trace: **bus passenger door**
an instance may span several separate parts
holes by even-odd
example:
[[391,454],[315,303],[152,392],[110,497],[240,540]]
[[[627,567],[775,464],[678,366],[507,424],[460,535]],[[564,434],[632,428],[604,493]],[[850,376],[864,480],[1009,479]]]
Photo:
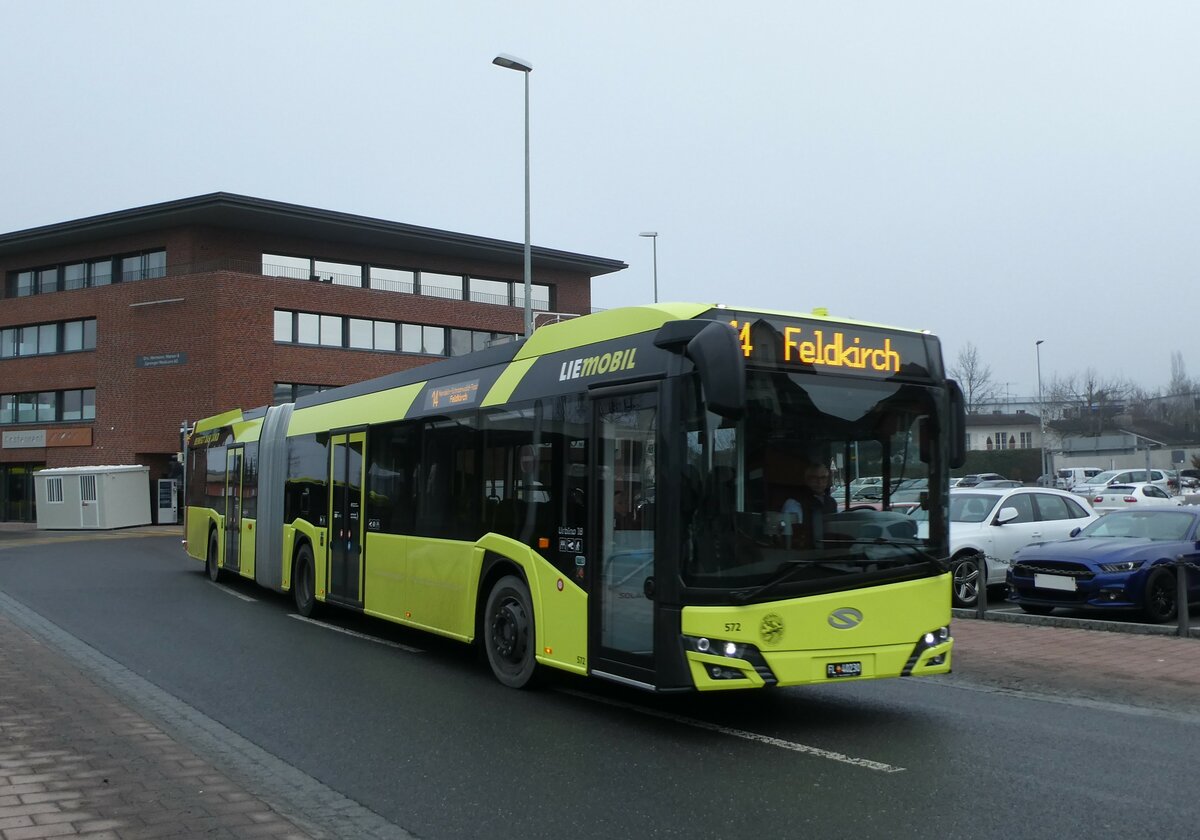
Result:
[[331,435],[329,537],[327,597],[340,603],[358,606],[362,605],[364,504],[363,493],[365,461],[363,456],[366,436],[364,432]]
[[240,570],[240,554],[243,472],[243,450],[240,446],[226,451],[225,502],[225,545],[224,568],[236,572]]
[[591,589],[590,608],[591,672],[645,688],[655,686],[654,628],[655,624],[656,444],[658,421],[658,393],[642,391],[597,398],[594,405],[596,500],[599,541],[599,566]]

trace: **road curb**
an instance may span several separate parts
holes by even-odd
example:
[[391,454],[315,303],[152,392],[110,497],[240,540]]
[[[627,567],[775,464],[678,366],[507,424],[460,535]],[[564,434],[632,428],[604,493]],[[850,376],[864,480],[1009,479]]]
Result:
[[[1085,619],[1055,616],[1039,616],[1022,613],[989,612],[982,621],[1094,630],[1107,632],[1157,636],[1180,637],[1177,624],[1151,625],[1095,619]],[[979,620],[978,611],[974,609],[952,608],[953,619]],[[1200,627],[1192,625],[1187,638],[1200,640]]]

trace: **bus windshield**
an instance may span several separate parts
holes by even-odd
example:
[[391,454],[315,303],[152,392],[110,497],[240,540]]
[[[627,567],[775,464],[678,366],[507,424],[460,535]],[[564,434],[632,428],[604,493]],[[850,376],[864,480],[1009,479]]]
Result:
[[[917,519],[906,514],[908,507],[943,505],[943,492],[935,477],[940,455],[921,443],[930,423],[936,423],[938,390],[914,384],[748,369],[746,414],[737,421],[695,411],[687,433],[688,463],[681,503],[689,539],[681,571],[688,587],[726,590],[734,602],[751,600],[770,591],[827,591],[856,586],[855,579],[875,582],[900,570],[908,577],[941,573],[936,551],[917,535]],[[866,484],[854,480],[866,476],[879,479]]]

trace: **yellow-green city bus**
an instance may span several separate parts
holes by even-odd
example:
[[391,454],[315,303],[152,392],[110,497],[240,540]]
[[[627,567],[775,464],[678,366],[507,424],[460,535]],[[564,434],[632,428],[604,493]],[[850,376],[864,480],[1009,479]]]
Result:
[[[483,647],[495,676],[508,686],[524,687],[538,669],[553,668],[655,691],[736,689],[937,674],[951,670],[947,505],[948,472],[963,456],[962,392],[945,376],[939,342],[930,334],[810,315],[696,304],[660,304],[605,311],[540,328],[528,338],[255,411],[235,410],[196,422],[189,440],[186,548],[215,578],[230,572],[291,594],[302,616],[333,605]],[[928,523],[890,508],[892,493],[915,487]],[[882,476],[875,499],[852,496],[852,479]],[[818,491],[826,473],[840,483],[831,493]]]

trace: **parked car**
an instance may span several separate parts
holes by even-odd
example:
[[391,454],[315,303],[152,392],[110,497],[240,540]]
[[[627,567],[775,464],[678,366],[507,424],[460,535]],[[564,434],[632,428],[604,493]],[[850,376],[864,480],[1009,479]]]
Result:
[[1183,504],[1183,497],[1174,497],[1157,485],[1142,482],[1135,484],[1118,484],[1110,485],[1091,499],[1093,509],[1100,513],[1132,507],[1139,509],[1157,507],[1175,507]]
[[[1164,622],[1175,618],[1177,585],[1174,558],[1181,555],[1194,566],[1200,559],[1197,545],[1200,509],[1189,507],[1114,511],[1094,521],[1069,539],[1027,546],[1014,554],[1007,576],[1011,600],[1027,613],[1045,615],[1057,607],[1090,608],[1142,612],[1149,621]],[[1189,572],[1187,586],[1188,602],[1200,602],[1200,573]]]
[[979,474],[971,474],[960,477],[954,487],[972,487],[976,485],[981,481],[1002,480],[1005,478],[997,473],[983,473]]
[[1103,489],[1114,484],[1126,484],[1148,482],[1159,486],[1165,491],[1169,490],[1167,473],[1159,469],[1151,469],[1149,480],[1145,469],[1112,469],[1100,473],[1089,479],[1074,486],[1071,492],[1089,499],[1093,497]]
[[1022,482],[1016,480],[1004,479],[999,479],[995,480],[987,480],[981,481],[973,486],[977,489],[984,488],[1005,488],[1020,487],[1024,486]]
[[[953,575],[952,588],[953,605],[960,607],[974,607],[978,600],[981,570],[986,587],[1005,583],[1009,559],[1018,549],[1030,543],[1065,538],[1075,529],[1099,518],[1086,501],[1067,492],[1051,488],[1019,488],[955,488],[950,491],[950,552]],[[927,511],[912,511],[914,517],[927,519]]]
[[1056,470],[1056,485],[1059,489],[1072,490],[1076,484],[1080,484],[1100,474],[1104,469],[1099,467],[1067,467]]

